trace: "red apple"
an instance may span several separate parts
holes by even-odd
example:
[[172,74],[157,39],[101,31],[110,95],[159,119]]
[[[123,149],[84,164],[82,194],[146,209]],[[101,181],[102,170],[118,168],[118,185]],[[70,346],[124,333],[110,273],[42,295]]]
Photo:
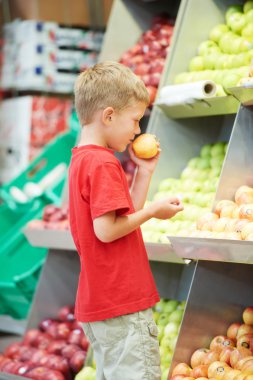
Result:
[[201,348],[194,351],[194,352],[191,357],[191,367],[194,368],[204,363],[203,362],[203,361],[206,355],[210,350],[206,348]]
[[177,364],[174,368],[172,372],[172,376],[176,375],[180,375],[191,376],[192,368],[191,370],[190,366],[185,363],[181,363]]
[[84,334],[83,330],[79,329],[75,329],[71,331],[67,340],[69,344],[75,344],[81,346],[82,339],[84,336]]
[[232,323],[229,327],[227,331],[227,336],[232,339],[236,339],[237,334],[238,330],[241,325],[241,323]]
[[207,377],[208,373],[208,365],[200,365],[193,368],[193,369],[191,373],[192,377],[196,378],[203,377]]
[[51,354],[61,355],[61,351],[68,345],[66,341],[64,340],[54,340],[48,345],[47,350],[47,352]]
[[63,348],[61,352],[62,356],[68,359],[70,359],[74,354],[76,352],[81,350],[79,346],[72,344],[68,344],[67,346]]
[[71,369],[76,373],[77,373],[81,370],[84,365],[86,357],[86,352],[84,351],[77,351],[71,358],[69,362]]
[[171,376],[170,379],[171,380],[184,380],[185,378],[185,376],[183,375],[173,375],[175,376]]
[[39,366],[28,371],[25,375],[26,378],[29,378],[39,380],[65,380],[65,379],[64,375],[60,372],[59,371],[49,370],[47,367]]
[[253,334],[244,334],[246,335],[241,335],[237,340],[237,348],[239,348],[243,347],[247,349],[249,349],[252,341],[253,341]]
[[3,353],[4,355],[5,356],[13,359],[17,357],[16,355],[19,354],[20,348],[22,345],[22,343],[20,342],[15,342],[6,347]]
[[74,313],[74,306],[66,305],[67,306],[63,306],[58,312],[57,317],[60,321],[65,322],[69,321],[73,321],[75,320]]
[[246,324],[242,324],[239,328],[237,334],[237,339],[241,336],[247,334],[253,334],[253,326]]
[[253,325],[253,306],[251,307],[247,307],[243,312],[243,317],[242,315],[244,323],[249,325]]
[[203,364],[205,364],[209,365],[214,362],[219,361],[219,351],[209,351],[205,356],[203,360]]
[[25,334],[22,343],[26,345],[35,346],[36,346],[38,338],[42,333],[40,330],[36,329],[29,329]]
[[84,351],[87,351],[89,346],[89,342],[87,338],[85,337],[87,336],[83,336],[81,343],[81,346]]
[[66,322],[62,322],[57,325],[57,329],[56,338],[59,339],[63,339],[67,340],[69,336],[71,330],[70,325],[70,324]]
[[230,357],[232,353],[236,348],[234,347],[229,346],[224,348],[223,348],[221,352],[220,353],[219,361],[221,361],[227,363],[229,366],[230,364]]
[[228,370],[230,370],[230,368],[227,364],[220,361],[216,361],[212,363],[211,363],[209,367],[208,368],[208,376],[209,380],[211,378],[221,379]]
[[236,364],[243,358],[251,355],[251,351],[250,350],[243,347],[240,347],[240,349],[237,348],[231,353],[230,358],[230,363],[233,368],[235,368]]
[[47,332],[48,328],[53,325],[57,325],[58,323],[59,322],[53,319],[48,318],[43,320],[42,320],[39,325],[40,330],[44,332]]
[[221,352],[221,350],[225,347],[229,346],[234,347],[235,345],[234,341],[231,339],[225,336],[221,335],[214,337],[210,344],[210,348],[212,351],[216,351]]

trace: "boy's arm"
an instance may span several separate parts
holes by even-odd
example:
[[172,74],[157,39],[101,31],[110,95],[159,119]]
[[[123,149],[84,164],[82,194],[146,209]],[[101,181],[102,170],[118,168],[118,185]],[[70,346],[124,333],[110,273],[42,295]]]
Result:
[[142,224],[153,217],[160,219],[167,219],[172,217],[179,211],[183,210],[183,206],[180,202],[180,200],[176,198],[169,198],[161,200],[154,202],[145,208],[138,211],[132,214],[124,216],[117,216],[115,211],[109,212],[97,218],[93,221],[94,230],[95,234],[99,240],[105,243],[109,243],[126,235],[130,233],[136,229]]
[[137,171],[132,185],[131,192],[131,197],[136,211],[140,210],[143,208],[146,201],[148,191],[151,179],[159,158],[160,152],[152,159],[140,159],[136,157],[134,153],[131,144],[129,147],[129,154],[131,159],[137,166]]

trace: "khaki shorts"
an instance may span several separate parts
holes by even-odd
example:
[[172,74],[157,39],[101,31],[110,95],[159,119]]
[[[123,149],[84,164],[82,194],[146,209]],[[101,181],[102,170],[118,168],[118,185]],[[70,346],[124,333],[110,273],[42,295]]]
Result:
[[97,367],[96,380],[161,380],[159,345],[157,337],[158,330],[153,318],[151,308],[143,311],[118,317],[97,322],[87,323],[82,323],[84,331],[92,346]]

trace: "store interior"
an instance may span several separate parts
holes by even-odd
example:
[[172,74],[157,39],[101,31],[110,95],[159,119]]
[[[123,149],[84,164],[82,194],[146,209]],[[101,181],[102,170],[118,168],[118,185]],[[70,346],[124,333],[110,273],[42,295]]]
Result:
[[[253,226],[253,1],[236,0],[59,0],[1,0],[0,5],[1,36],[0,137],[0,330],[0,379],[75,380],[96,380],[96,365],[91,347],[73,314],[80,264],[69,226],[68,193],[68,170],[72,149],[78,142],[80,127],[74,105],[73,86],[79,73],[99,62],[110,60],[119,62],[131,68],[144,82],[150,95],[150,103],[141,122],[141,133],[153,134],[159,139],[161,155],[150,185],[147,202],[173,195],[180,196],[185,209],[170,220],[151,219],[141,226],[150,265],[161,299],[153,308],[154,318],[157,324],[161,358],[162,380],[192,380],[196,379],[253,380]],[[125,172],[130,188],[136,168],[127,151],[117,155]]]

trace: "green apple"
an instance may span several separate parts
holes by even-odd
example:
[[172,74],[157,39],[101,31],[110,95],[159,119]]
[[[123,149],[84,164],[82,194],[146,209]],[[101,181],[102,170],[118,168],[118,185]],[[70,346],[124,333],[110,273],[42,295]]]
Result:
[[87,366],[86,366],[75,376],[75,380],[96,380],[96,370],[94,368]]
[[195,157],[191,159],[189,160],[191,161],[189,161],[187,166],[191,168],[197,168],[197,165],[199,161],[199,157]]
[[209,36],[210,40],[214,41],[214,42],[218,43],[223,34],[229,31],[229,29],[227,25],[223,24],[218,24],[212,29]]
[[212,144],[211,146],[211,144],[207,144],[203,146],[200,151],[200,156],[204,158],[209,157],[210,157],[211,153]]
[[[210,166],[210,159],[207,157],[203,158],[200,158],[200,159],[197,165],[197,168],[202,170],[204,169],[208,169]],[[203,176],[202,177],[203,179]]]
[[242,37],[243,37],[251,42],[252,42],[253,38],[253,23],[251,22],[252,23],[248,23],[243,29],[241,33]]
[[253,22],[253,9],[252,9],[248,11],[245,16],[246,20],[247,25],[248,24]]
[[178,338],[178,336],[174,335],[176,336],[172,336],[169,342],[169,349],[173,352],[174,352]]
[[243,28],[245,27],[246,23],[246,18],[244,14],[240,12],[234,12],[227,17],[227,24],[231,29],[234,33],[240,34]]
[[[235,35],[235,34],[231,32],[226,32],[220,39],[219,44],[220,50],[224,53],[233,53],[235,52],[231,50],[235,49],[232,46],[236,44],[235,43],[236,38],[240,38],[239,37]],[[240,45],[238,41],[238,50]]]
[[241,5],[233,5],[235,6],[230,6],[227,10],[225,14],[225,17],[227,23],[227,21],[229,16],[234,13],[241,12],[243,11],[243,9]]
[[161,341],[164,335],[164,331],[165,325],[164,326],[160,325],[157,324],[158,330],[158,338],[159,342]]
[[236,73],[232,72],[225,75],[223,80],[222,83],[224,88],[226,92],[229,92],[228,88],[229,89],[231,87],[235,87],[238,83],[242,76]]
[[213,158],[212,156],[210,163],[211,163],[211,167],[214,168],[219,167],[217,168],[221,168],[224,160],[224,157],[222,156],[214,156]]
[[164,329],[164,336],[169,336],[169,337],[173,335],[177,335],[178,333],[179,326],[178,323],[173,321],[169,322],[168,323],[168,319]]
[[178,301],[176,300],[168,300],[165,304],[164,308],[164,312],[166,312],[170,314],[171,313],[175,310],[176,310],[176,309],[178,305]]
[[252,49],[252,43],[245,38],[241,37],[240,46],[240,52],[247,52]]
[[214,144],[213,145],[211,148],[210,153],[212,157],[219,156],[223,155],[224,157],[224,144],[223,142],[219,142]]
[[190,61],[189,66],[189,70],[190,72],[195,71],[199,71],[204,70],[204,60],[202,56],[197,56],[193,57]]
[[218,57],[219,57],[219,53],[211,53],[203,56],[204,65],[205,69],[212,70],[215,68],[215,64]]
[[243,12],[246,13],[253,9],[253,1],[246,1],[243,6]]
[[217,44],[213,41],[209,40],[206,40],[201,43],[198,48],[198,54],[201,56],[203,56],[210,53],[210,51],[214,52],[215,51],[219,52],[219,48]]
[[[175,310],[170,314],[169,319],[170,322],[174,322],[178,324],[178,326],[181,322],[183,315],[184,311],[179,309]],[[165,329],[166,331],[166,328]]]
[[167,325],[169,317],[170,316],[166,313],[162,312],[159,317],[157,321],[157,325],[162,326],[163,326]]
[[178,74],[177,74],[174,80],[175,85],[176,84],[180,84],[185,83],[188,81],[188,77],[189,73],[187,72],[183,72]]

